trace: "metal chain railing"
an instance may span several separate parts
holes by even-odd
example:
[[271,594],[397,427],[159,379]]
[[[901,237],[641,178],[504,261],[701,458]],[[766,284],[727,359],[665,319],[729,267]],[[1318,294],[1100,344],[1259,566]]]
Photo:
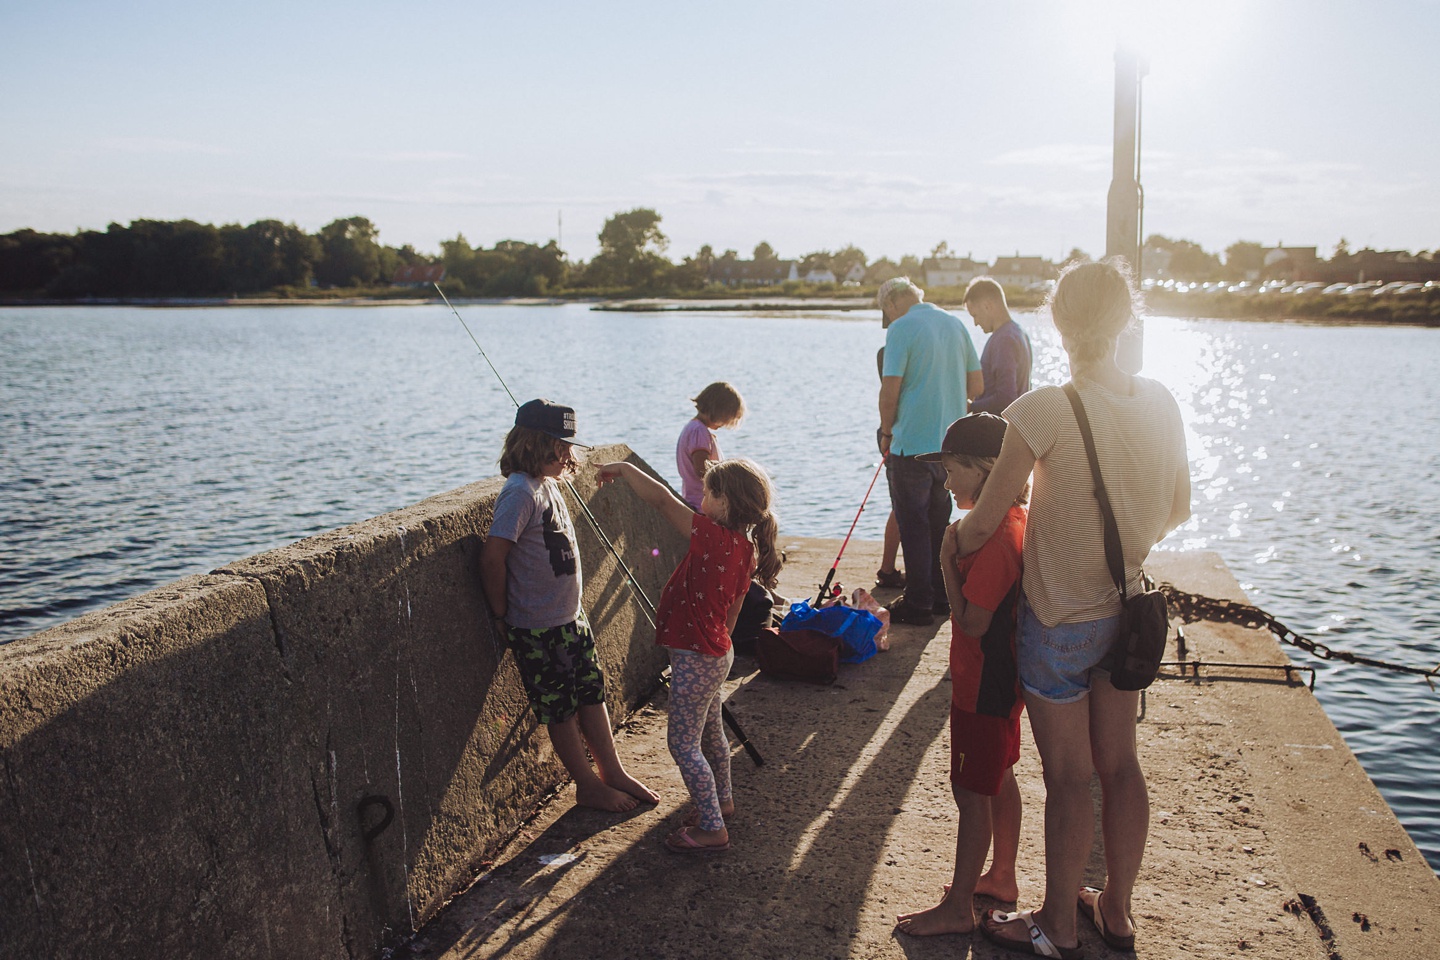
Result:
[[1219,599],[1180,590],[1171,583],[1162,581],[1157,587],[1165,593],[1174,614],[1186,622],[1201,620],[1230,623],[1252,628],[1265,628],[1283,642],[1293,645],[1323,660],[1351,663],[1420,676],[1435,690],[1434,681],[1440,675],[1440,663],[1431,669],[1391,662],[1331,648],[1327,645],[1299,634],[1259,607],[1235,601]]

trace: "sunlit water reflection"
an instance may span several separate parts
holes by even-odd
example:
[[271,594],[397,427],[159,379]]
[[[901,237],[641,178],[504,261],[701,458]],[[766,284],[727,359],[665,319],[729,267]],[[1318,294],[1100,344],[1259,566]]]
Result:
[[[185,575],[392,509],[495,472],[499,443],[511,419],[511,403],[454,318],[440,307],[157,310],[122,308],[0,310],[0,523],[0,643]],[[1170,385],[1185,412],[1195,488],[1195,517],[1162,546],[1218,550],[1255,601],[1297,630],[1338,648],[1427,667],[1440,661],[1440,531],[1432,516],[1432,484],[1440,469],[1440,331],[1389,327],[1326,327],[1156,318],[1147,322],[1146,373]],[[883,338],[874,314],[615,314],[570,307],[466,306],[466,319],[517,396],[545,395],[578,407],[584,440],[626,442],[674,481],[673,441],[693,409],[687,399],[713,378],[735,381],[752,411],[739,428],[719,434],[723,452],[758,459],[775,477],[785,535],[842,536],[875,469],[875,352]],[[1440,865],[1440,788],[1429,771],[1440,701],[1420,680],[1318,661],[1293,651],[1321,672],[1316,694],[1432,863]],[[1064,380],[1064,354],[1046,317],[1024,316],[1036,348],[1036,382]],[[878,539],[885,516],[882,484],[856,535]]]

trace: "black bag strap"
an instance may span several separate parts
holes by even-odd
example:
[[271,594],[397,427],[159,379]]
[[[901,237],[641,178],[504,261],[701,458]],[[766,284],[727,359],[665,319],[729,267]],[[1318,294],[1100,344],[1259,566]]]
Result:
[[1104,484],[1089,422],[1082,402],[1072,381],[1062,386],[1072,408],[1084,442],[1095,485],[1094,491],[1104,522],[1104,542],[1107,564],[1112,577],[1120,593],[1122,604],[1127,600],[1122,544],[1112,507]]

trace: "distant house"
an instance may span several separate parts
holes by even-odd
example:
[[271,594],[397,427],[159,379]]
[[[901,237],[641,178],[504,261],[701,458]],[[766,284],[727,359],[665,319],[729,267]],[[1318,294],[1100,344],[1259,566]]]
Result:
[[1316,247],[1288,247],[1278,246],[1265,252],[1263,263],[1263,273],[1266,278],[1283,279],[1293,281],[1321,280],[1323,271]]
[[1025,288],[1038,285],[1055,278],[1058,272],[1054,264],[1041,257],[1022,256],[1018,255],[1011,257],[999,257],[989,274],[1004,286],[1019,288]]
[[990,269],[986,263],[974,261],[968,257],[954,258],[926,258],[922,264],[926,287],[956,287],[968,284],[970,280],[988,273]]
[[445,267],[441,264],[428,265],[424,263],[399,267],[391,279],[391,286],[424,287],[443,281],[445,274]]
[[856,284],[860,283],[864,280],[866,269],[864,264],[857,262],[851,266],[842,279],[845,284]]
[[800,279],[797,261],[773,259],[760,261],[720,258],[712,261],[708,276],[709,281],[727,286],[767,286]]
[[805,282],[814,284],[827,283],[833,283],[837,282],[836,276],[831,269],[817,267],[810,270],[801,277]]

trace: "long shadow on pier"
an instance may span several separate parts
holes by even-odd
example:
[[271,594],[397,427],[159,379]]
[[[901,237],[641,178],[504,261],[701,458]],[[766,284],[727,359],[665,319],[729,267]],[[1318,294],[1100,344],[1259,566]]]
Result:
[[[732,851],[722,855],[675,855],[664,849],[663,839],[678,825],[686,794],[665,748],[663,713],[650,711],[624,739],[626,762],[666,795],[658,811],[644,810],[624,818],[572,808],[517,849],[462,897],[412,947],[425,956],[545,958],[736,956],[826,956],[861,933],[860,911],[876,871],[885,861],[888,836],[925,755],[948,722],[950,689],[935,673],[915,674],[935,630],[909,630],[893,650],[866,664],[845,668],[833,687],[778,683],[751,674],[729,699],[768,762],[758,769],[737,751],[732,767],[738,813],[731,821]],[[953,824],[937,825],[937,847],[953,846]]]

